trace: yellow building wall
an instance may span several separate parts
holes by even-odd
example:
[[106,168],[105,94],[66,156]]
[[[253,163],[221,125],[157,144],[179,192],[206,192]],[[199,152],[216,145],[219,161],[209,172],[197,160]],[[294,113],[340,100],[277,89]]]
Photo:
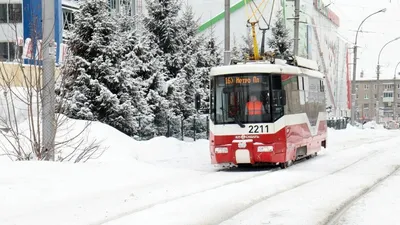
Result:
[[[42,69],[37,66],[31,65],[27,65],[16,63],[10,63],[0,62],[0,84],[3,88],[5,84],[6,86],[19,87],[23,87],[32,86],[36,87],[41,84]],[[59,68],[57,66],[55,69],[55,77],[56,81],[59,78],[60,72]]]

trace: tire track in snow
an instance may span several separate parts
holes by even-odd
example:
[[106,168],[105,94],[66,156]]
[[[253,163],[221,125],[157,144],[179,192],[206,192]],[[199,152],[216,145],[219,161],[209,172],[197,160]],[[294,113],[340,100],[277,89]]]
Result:
[[328,217],[324,223],[322,224],[327,225],[336,225],[345,213],[351,208],[353,204],[360,200],[363,197],[378,187],[378,186],[391,177],[396,174],[396,172],[400,171],[400,167],[398,164],[392,171],[383,177],[382,177],[376,181],[371,185],[365,188],[360,192],[345,202],[334,212],[330,215]]
[[260,177],[278,170],[280,170],[280,168],[273,168],[265,172],[240,179],[236,179],[232,181],[222,183],[211,188],[206,188],[202,190],[173,197],[164,199],[163,200],[152,203],[139,207],[136,208],[129,211],[126,211],[103,220],[92,223],[89,225],[102,225],[109,222],[114,221],[123,217],[128,216],[133,214],[153,207],[157,205],[163,204],[191,196],[220,188],[229,185],[241,183],[255,178]]
[[369,154],[345,166],[317,178],[305,181],[288,188],[263,197],[246,205],[235,211],[231,213],[220,220],[215,222],[215,224],[220,224],[226,221],[231,219],[242,212],[252,207],[253,206],[258,204],[269,199],[288,192],[306,185],[324,178],[335,174],[347,169],[363,161],[377,154],[388,150],[375,150]]
[[[217,185],[211,188],[208,188],[183,195],[173,197],[169,198],[133,209],[93,223],[90,225],[102,225],[119,219],[139,212],[144,211],[158,205],[164,204],[197,195],[210,191],[222,188],[225,186],[237,184],[245,182],[268,174],[276,171],[281,169],[277,168],[264,173],[259,174],[244,178],[224,183],[220,185]],[[342,171],[348,168],[381,152],[386,150],[376,150],[372,151],[367,155],[354,161],[353,162],[330,173],[317,178],[303,182],[291,187],[274,193],[270,195],[266,196],[243,207],[231,213],[226,217],[220,220],[217,224],[221,223],[231,218],[254,205],[273,197],[280,194],[290,191],[294,189],[315,181],[319,180],[325,177]],[[392,137],[386,138],[375,139],[369,142],[364,142],[359,143],[357,140],[357,144],[337,149],[338,150],[344,150],[356,147],[359,147],[373,143],[385,141],[394,138]],[[296,164],[302,162],[303,160],[299,162],[295,163]]]

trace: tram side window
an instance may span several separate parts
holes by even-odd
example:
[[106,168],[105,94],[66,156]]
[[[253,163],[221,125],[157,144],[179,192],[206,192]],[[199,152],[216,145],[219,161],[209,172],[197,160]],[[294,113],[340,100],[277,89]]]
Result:
[[298,90],[305,90],[304,83],[304,77],[303,76],[299,76],[297,77],[298,85]]
[[215,92],[214,94],[215,89],[214,85],[214,81],[212,78],[210,81],[210,107],[209,111],[211,120],[214,121],[215,121]]
[[282,87],[282,83],[281,76],[279,75],[273,75],[271,79],[272,79],[272,102],[271,107],[272,111],[273,121],[275,121],[282,117],[284,114],[284,108],[286,96],[285,92]]
[[320,92],[325,92],[323,80],[320,80]]

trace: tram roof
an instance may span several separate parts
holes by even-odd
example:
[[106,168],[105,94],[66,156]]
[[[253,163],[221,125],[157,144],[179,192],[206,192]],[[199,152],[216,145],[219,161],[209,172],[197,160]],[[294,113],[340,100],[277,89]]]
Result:
[[233,74],[259,73],[274,73],[290,75],[304,75],[321,79],[325,78],[324,74],[318,71],[300,67],[288,65],[289,64],[274,64],[263,62],[262,63],[258,62],[255,63],[249,62],[248,63],[232,65],[228,65],[213,67],[210,72],[210,76],[219,76]]

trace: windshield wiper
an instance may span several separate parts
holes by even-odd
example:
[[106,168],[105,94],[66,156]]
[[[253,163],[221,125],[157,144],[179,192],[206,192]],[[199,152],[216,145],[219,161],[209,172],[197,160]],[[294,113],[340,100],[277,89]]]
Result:
[[[236,124],[237,124],[242,128],[246,127],[245,126],[239,119],[237,114],[236,113],[234,117],[233,117]],[[225,113],[228,115],[227,109],[226,111],[223,107],[219,108]]]
[[237,114],[235,114],[234,119],[237,124],[242,128],[246,127],[245,126],[239,119]]

